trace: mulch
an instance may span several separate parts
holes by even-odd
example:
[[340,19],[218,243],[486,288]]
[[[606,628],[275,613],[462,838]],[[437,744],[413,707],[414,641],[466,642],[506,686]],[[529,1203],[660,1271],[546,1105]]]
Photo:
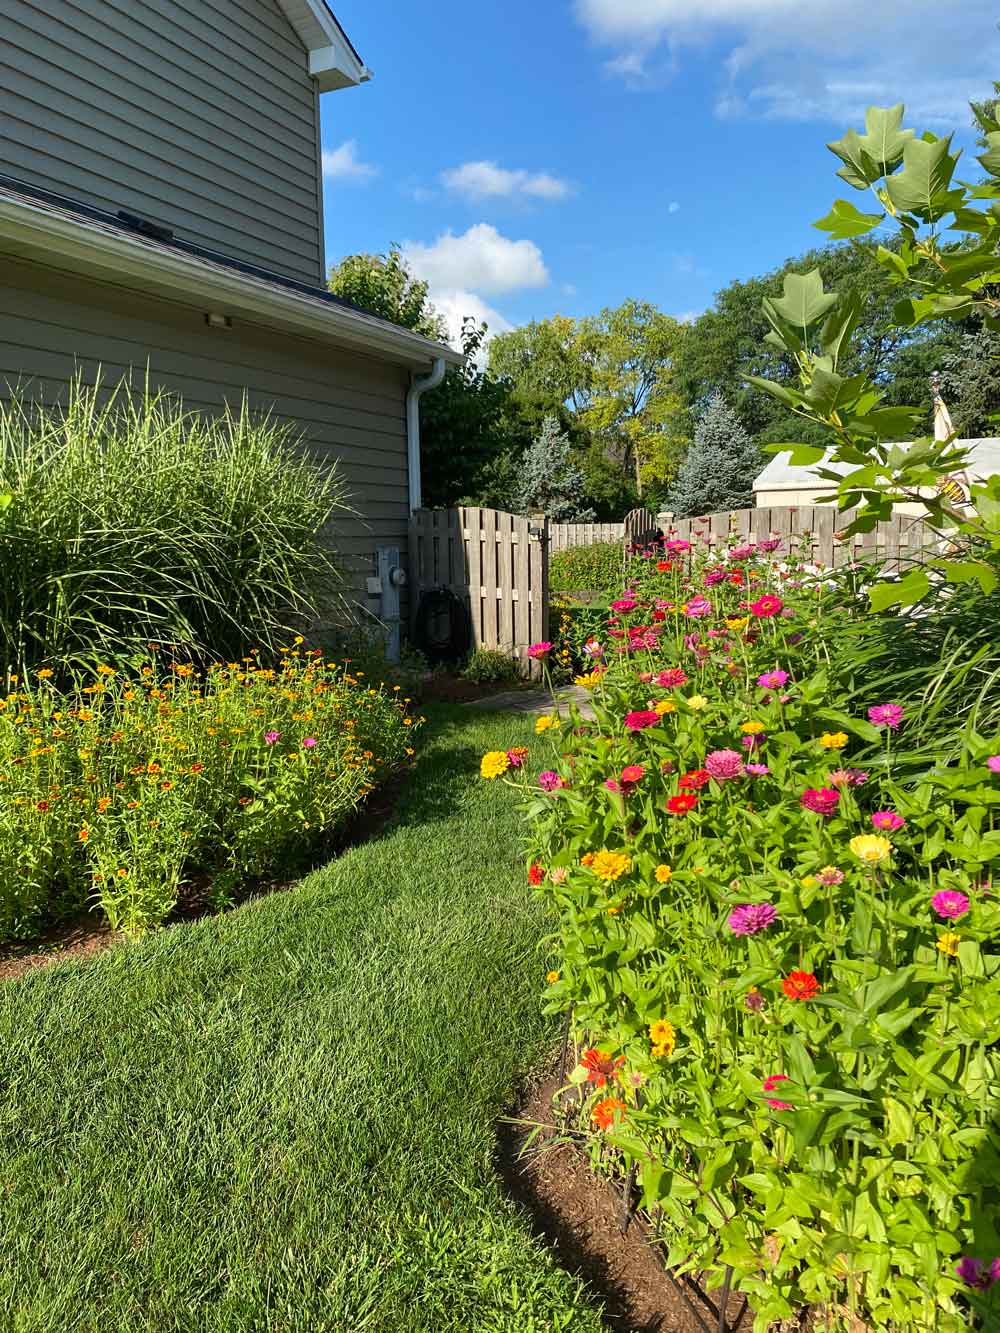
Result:
[[[620,1333],[716,1333],[719,1328],[718,1292],[711,1292],[692,1278],[673,1278],[666,1268],[641,1215],[626,1221],[623,1196],[607,1177],[594,1175],[579,1147],[561,1140],[554,1123],[552,1098],[561,1083],[554,1074],[530,1088],[498,1129],[496,1168],[507,1194],[526,1210],[536,1234],[552,1248],[561,1266],[581,1278],[602,1307],[605,1326]],[[749,1333],[753,1320],[741,1296],[731,1295],[727,1305],[725,1333]],[[540,1124],[546,1127],[530,1138]]]

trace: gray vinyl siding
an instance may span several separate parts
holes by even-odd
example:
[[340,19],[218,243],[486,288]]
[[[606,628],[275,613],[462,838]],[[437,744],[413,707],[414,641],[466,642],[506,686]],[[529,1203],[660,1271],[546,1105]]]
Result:
[[189,408],[216,412],[227,402],[238,406],[246,392],[250,405],[296,427],[310,455],[336,464],[358,517],[338,517],[330,535],[350,577],[355,596],[364,601],[364,579],[374,572],[374,552],[377,546],[398,546],[405,562],[409,513],[405,413],[408,377],[404,368],[252,325],[221,331],[206,327],[203,310],[142,296],[29,263],[0,256],[0,400],[19,383],[31,398],[57,403],[77,369],[90,381],[100,369],[105,381],[114,382],[133,371],[140,380],[149,364],[152,383],[181,394]]
[[313,284],[323,279],[319,125],[307,53],[273,0],[71,0],[20,0],[0,7],[0,171],[112,212],[124,209],[172,228],[178,237]]

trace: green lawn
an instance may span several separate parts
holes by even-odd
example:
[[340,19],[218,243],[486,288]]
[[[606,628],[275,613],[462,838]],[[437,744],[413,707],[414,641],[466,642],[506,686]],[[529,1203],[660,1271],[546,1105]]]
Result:
[[496,1185],[491,1165],[494,1118],[554,1035],[537,1013],[546,962],[538,947],[545,925],[525,886],[518,820],[506,788],[477,779],[480,752],[528,742],[530,718],[435,709],[395,827],[311,876],[294,893],[273,895],[222,917],[165,931],[88,964],[63,964],[0,989],[0,1326],[13,1330],[205,1330],[345,1330],[434,1330],[597,1333],[601,1322],[574,1280],[558,1270]]

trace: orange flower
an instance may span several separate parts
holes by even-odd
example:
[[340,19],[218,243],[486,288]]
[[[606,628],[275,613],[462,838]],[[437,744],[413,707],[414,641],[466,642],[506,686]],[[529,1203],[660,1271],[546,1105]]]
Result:
[[89,840],[90,834],[89,828],[85,826],[78,832],[78,840],[85,844]]
[[600,1100],[594,1107],[591,1114],[591,1118],[601,1131],[606,1131],[612,1128],[617,1120],[623,1119],[627,1108],[624,1102],[614,1096]]

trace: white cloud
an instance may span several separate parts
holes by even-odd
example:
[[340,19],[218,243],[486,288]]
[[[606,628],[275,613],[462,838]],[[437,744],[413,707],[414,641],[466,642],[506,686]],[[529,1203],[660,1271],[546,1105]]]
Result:
[[351,138],[335,149],[324,149],[322,155],[322,165],[324,179],[342,179],[359,181],[370,179],[378,174],[378,168],[361,160],[357,154],[357,141]]
[[497,310],[472,291],[457,289],[431,289],[431,301],[436,310],[444,319],[447,325],[449,343],[460,350],[462,325],[465,318],[471,316],[478,323],[485,322],[488,326],[487,342],[498,334],[510,331],[514,326]]
[[572,191],[569,182],[545,172],[532,172],[522,169],[513,170],[501,167],[495,161],[469,161],[442,173],[441,181],[450,189],[471,199],[478,200],[489,197],[514,197],[521,196],[552,201],[566,198]]
[[577,17],[594,39],[615,52],[604,68],[633,88],[656,85],[649,73],[651,62],[668,57],[675,64],[693,47],[722,52],[720,85],[714,106],[718,116],[830,121],[839,124],[858,120],[867,104],[905,101],[912,120],[965,127],[968,122],[968,99],[988,93],[1000,56],[995,0],[963,0],[949,4],[934,0],[874,4],[866,0],[574,0]]
[[667,207],[668,214],[675,214],[680,211],[681,204],[676,201],[671,201]]
[[512,240],[502,235],[491,224],[479,223],[459,236],[448,230],[430,245],[409,241],[403,245],[404,255],[413,271],[436,291],[467,290],[493,294],[546,286],[550,278],[541,251],[535,243],[526,239]]

